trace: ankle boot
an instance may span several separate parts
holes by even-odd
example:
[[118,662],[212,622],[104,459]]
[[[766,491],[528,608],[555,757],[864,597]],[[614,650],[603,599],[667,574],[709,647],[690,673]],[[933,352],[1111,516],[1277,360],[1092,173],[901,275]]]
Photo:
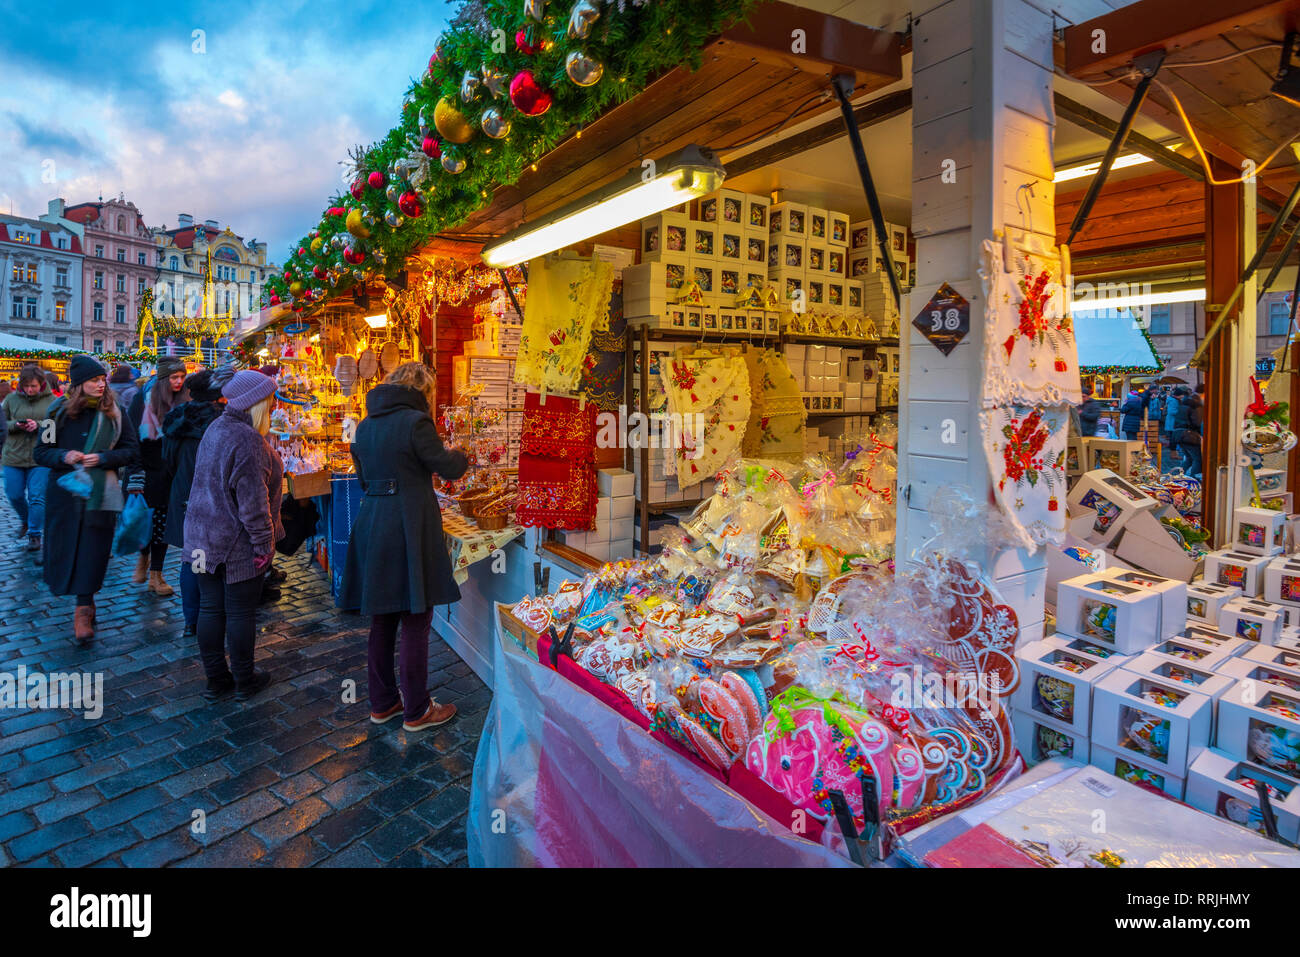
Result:
[[144,583],[147,578],[149,570],[149,558],[148,554],[141,554],[138,558],[137,563],[132,578],[133,583]]
[[83,643],[94,638],[93,609],[89,606],[77,606],[75,610],[74,623],[74,635],[77,642]]
[[165,582],[161,571],[149,571],[149,577],[148,590],[162,597],[168,597],[174,594],[174,589]]

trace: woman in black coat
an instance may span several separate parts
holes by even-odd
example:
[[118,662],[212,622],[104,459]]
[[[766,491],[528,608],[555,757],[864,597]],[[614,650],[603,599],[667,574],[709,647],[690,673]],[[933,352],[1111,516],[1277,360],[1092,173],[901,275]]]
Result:
[[[139,452],[136,430],[107,387],[107,372],[89,355],[78,355],[71,359],[69,392],[51,405],[48,413],[54,424],[53,430],[44,430],[33,454],[37,464],[52,470],[47,488],[44,536],[44,580],[54,595],[77,595],[74,624],[76,641],[83,642],[94,638],[94,595],[101,589],[110,555],[116,522],[125,500],[116,470],[134,466]],[[80,463],[94,483],[89,498],[75,497],[58,483]]]
[[[208,426],[222,414],[225,407],[219,383],[214,381],[214,371],[204,369],[190,375],[183,384],[190,400],[172,409],[163,421],[162,462],[169,486],[163,532],[165,545],[183,548],[185,512],[194,478],[194,465],[200,441]],[[199,586],[188,561],[183,560],[179,567],[185,637],[196,635],[199,610]]]
[[1136,440],[1142,425],[1143,411],[1146,405],[1148,393],[1140,393],[1135,389],[1129,393],[1121,407],[1120,411],[1122,416],[1121,429],[1129,441]]
[[[457,479],[469,465],[465,453],[443,447],[430,414],[436,392],[436,379],[421,362],[404,363],[367,395],[367,416],[357,428],[352,454],[365,495],[349,539],[338,605],[372,616],[369,644],[369,692],[372,722],[384,723],[404,713],[404,729],[412,732],[444,724],[456,714],[455,706],[431,701],[427,688],[428,641],[433,606],[458,601],[461,595],[453,577],[431,476]],[[393,656],[400,625],[401,694],[395,679]]]

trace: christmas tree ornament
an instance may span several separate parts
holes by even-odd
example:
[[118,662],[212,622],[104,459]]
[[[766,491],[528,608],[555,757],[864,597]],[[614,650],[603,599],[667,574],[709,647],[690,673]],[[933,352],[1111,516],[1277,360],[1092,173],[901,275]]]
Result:
[[544,20],[545,0],[524,0],[524,10],[525,16],[540,23]]
[[464,72],[460,86],[460,97],[462,101],[467,104],[472,103],[478,96],[478,89],[481,82],[480,78],[472,71],[468,70]]
[[314,255],[319,255],[323,245],[323,240],[318,236],[313,239],[310,245],[311,250]]
[[412,218],[417,218],[422,214],[423,210],[420,200],[417,194],[411,191],[408,191],[401,194],[397,202],[400,211],[405,215]]
[[292,273],[287,269],[285,270],[283,277],[285,282],[289,282],[292,281],[293,277]]
[[296,281],[291,282],[289,286],[290,292],[297,296],[301,294],[306,286],[300,281],[294,280]]
[[441,157],[441,149],[439,141],[431,136],[424,135],[421,147],[423,153],[429,157],[435,159]]
[[377,248],[372,252],[372,257],[377,265],[383,265],[386,260],[386,255],[382,249],[383,248]]
[[503,116],[497,107],[491,106],[484,111],[481,118],[481,127],[486,135],[494,139],[502,139],[509,135],[511,128],[511,122]]
[[397,211],[391,209],[385,212],[385,223],[390,227],[394,229],[400,228],[403,224],[405,220],[403,216]]
[[318,279],[324,279],[326,276],[326,271],[324,267],[320,265],[314,266],[312,271],[314,276]]
[[376,170],[369,173],[367,179],[368,185],[373,189],[382,189],[385,184],[385,178],[382,172]]
[[432,76],[435,66],[439,61],[441,57],[441,45],[437,44],[428,62],[427,73]]
[[587,56],[581,50],[572,50],[565,59],[565,71],[569,78],[577,85],[581,87],[588,87],[598,83],[603,74],[603,64]]
[[435,108],[435,127],[444,140],[457,144],[467,143],[475,134],[472,126],[464,115],[458,110],[454,104],[445,97],[439,100]]
[[528,29],[520,29],[516,35],[515,41],[517,50],[522,53],[530,56],[535,55],[544,49],[544,42],[541,38],[534,42],[529,42]]
[[352,182],[349,188],[350,193],[355,200],[361,200],[364,194],[365,182],[361,177],[357,177]]
[[348,232],[352,235],[362,239],[369,238],[370,234],[363,221],[363,212],[359,209],[352,209],[346,217],[345,226]]
[[527,116],[540,116],[547,112],[552,103],[552,95],[538,84],[531,71],[525,70],[516,74],[510,85],[510,99],[515,108]]
[[391,203],[396,204],[398,199],[402,192],[396,183],[390,182],[385,191],[385,198]]
[[367,210],[362,212],[361,221],[363,226],[368,230],[373,230],[378,224],[377,218],[369,211]]
[[339,275],[335,270],[331,269],[326,271],[326,280],[330,286],[334,286],[338,284]]
[[508,88],[509,76],[504,72],[499,71],[485,63],[481,67],[482,83],[492,97],[498,99],[504,95]]
[[600,9],[590,0],[578,0],[571,9],[567,30],[568,37],[572,39],[585,39],[589,36],[592,24],[600,16]]
[[299,247],[296,254],[300,257],[306,257],[306,251],[305,247]]
[[278,295],[272,293],[269,298],[270,305],[278,305],[281,301]]
[[458,174],[462,172],[466,169],[467,165],[466,161],[457,154],[448,151],[444,151],[441,160],[443,168],[449,173],[454,174]]

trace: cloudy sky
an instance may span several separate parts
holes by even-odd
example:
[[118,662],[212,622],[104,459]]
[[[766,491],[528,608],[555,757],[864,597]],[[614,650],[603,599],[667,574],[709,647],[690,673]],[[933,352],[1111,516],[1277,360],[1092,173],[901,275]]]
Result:
[[33,217],[45,212],[47,200],[60,195],[72,203],[123,194],[138,205],[149,225],[177,226],[177,213],[191,212],[197,220],[215,219],[244,237],[268,241],[271,259],[282,263],[288,247],[314,224],[343,179],[339,164],[351,146],[380,139],[396,122],[409,80],[423,70],[453,5],[411,0],[230,0],[220,3],[148,3],[0,0],[0,210]]

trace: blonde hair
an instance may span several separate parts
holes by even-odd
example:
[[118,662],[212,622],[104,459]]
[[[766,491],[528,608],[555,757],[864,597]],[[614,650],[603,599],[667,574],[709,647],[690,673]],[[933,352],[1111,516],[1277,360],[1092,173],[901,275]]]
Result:
[[420,392],[425,396],[431,416],[435,411],[437,384],[435,373],[420,361],[411,361],[402,364],[389,373],[384,382],[388,384],[402,385]]
[[273,393],[249,408],[248,412],[252,420],[252,425],[260,435],[265,436],[269,433],[270,425],[271,410],[275,399],[275,394]]

